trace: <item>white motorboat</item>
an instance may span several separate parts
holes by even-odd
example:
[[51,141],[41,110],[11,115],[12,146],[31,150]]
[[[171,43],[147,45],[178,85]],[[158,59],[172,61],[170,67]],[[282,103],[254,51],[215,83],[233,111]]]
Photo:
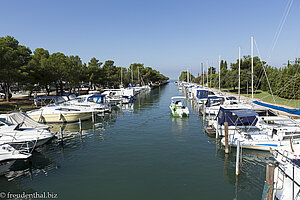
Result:
[[105,96],[100,94],[95,94],[83,95],[76,97],[75,93],[71,95],[65,96],[62,97],[66,100],[64,104],[65,105],[72,105],[85,107],[90,108],[94,110],[94,112],[99,112],[101,113],[110,111],[110,110],[109,106],[105,103]]
[[[300,143],[300,132],[298,132],[297,128],[283,127],[280,129],[266,130],[254,129],[246,131],[242,131],[238,130],[235,134],[231,135],[229,135],[229,145],[235,147],[237,146],[237,143],[239,140],[241,147],[249,149],[257,150],[268,151],[271,149],[269,148],[274,148],[287,147],[291,145],[299,145]],[[224,146],[225,144],[225,139],[224,137],[221,141]],[[292,139],[295,138],[297,139]]]
[[44,129],[49,130],[50,128],[50,127],[44,124],[39,123],[35,121],[26,114],[27,113],[21,112],[14,112],[16,113],[2,114],[0,116],[0,120],[5,120],[11,124],[16,124],[14,125],[21,124],[21,127],[19,128],[27,128]]
[[257,118],[258,114],[246,106],[238,104],[236,105],[232,105],[220,106],[219,112],[218,113],[215,119],[210,119],[209,123],[216,131],[219,136],[224,136],[225,134],[225,128],[224,123],[227,122],[228,124],[228,134],[230,135],[234,135],[237,130],[246,130],[257,129],[257,127],[255,126],[257,122]]
[[[269,151],[270,147],[274,148],[278,148],[293,145],[298,145],[300,142],[300,126],[295,122],[291,119],[285,116],[277,116],[271,112],[266,112],[267,115],[271,114],[274,116],[263,116],[261,113],[261,116],[257,116],[257,121],[256,126],[257,128],[238,130],[233,134],[229,134],[229,145],[236,146],[238,141],[240,141],[240,145],[244,148],[259,150]],[[224,140],[221,141],[224,143]]]
[[15,148],[19,149],[21,148],[25,148],[24,145],[25,144],[27,149],[30,150],[36,147],[40,146],[44,144],[55,136],[55,133],[51,132],[47,129],[38,129],[34,128],[22,127],[21,128],[22,124],[19,124],[15,125],[11,124],[2,118],[0,118],[0,144],[9,144]]
[[185,106],[181,100],[181,99],[185,99],[185,97],[183,96],[175,96],[171,98],[172,102],[171,100],[170,108],[172,116],[177,117],[188,117],[189,115],[189,110],[187,106]]
[[13,164],[16,160],[21,160],[28,159],[31,155],[30,153],[22,152],[15,149],[11,146],[8,144],[0,144],[0,175],[1,175],[8,171],[9,169]]

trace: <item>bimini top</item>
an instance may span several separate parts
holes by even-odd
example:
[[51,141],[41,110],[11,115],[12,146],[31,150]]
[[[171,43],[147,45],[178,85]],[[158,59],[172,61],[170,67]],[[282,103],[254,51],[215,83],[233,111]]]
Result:
[[218,120],[218,122],[220,125],[224,125],[224,122],[228,122],[228,125],[231,126],[253,126],[256,124],[257,120],[256,116],[258,116],[258,114],[254,111],[250,109],[225,109],[222,107],[221,106],[217,116]]
[[173,96],[175,97],[171,97],[171,99],[185,99],[187,97],[183,96]]

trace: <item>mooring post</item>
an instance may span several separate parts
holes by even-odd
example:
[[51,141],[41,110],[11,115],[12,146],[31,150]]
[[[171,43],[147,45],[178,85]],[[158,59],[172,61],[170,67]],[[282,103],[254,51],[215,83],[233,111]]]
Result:
[[270,187],[267,194],[266,200],[273,200],[273,193],[274,177],[274,172],[275,166],[272,164],[267,164],[266,169],[266,185],[267,183]]
[[92,112],[92,123],[96,122],[95,121],[94,116],[94,112]]
[[82,133],[82,125],[80,117],[79,119],[79,131],[81,135]]
[[217,121],[216,134],[216,139],[220,138],[219,137],[219,121],[217,116]]
[[62,126],[60,126],[60,132],[61,142],[63,142],[63,133]]
[[229,154],[229,150],[228,139],[228,122],[224,122],[225,136],[225,153],[228,154]]
[[240,175],[239,174],[239,165],[240,151],[240,142],[238,139],[237,143],[237,147],[236,158],[236,176]]
[[206,117],[206,107],[204,103],[203,110],[203,114],[205,120]]

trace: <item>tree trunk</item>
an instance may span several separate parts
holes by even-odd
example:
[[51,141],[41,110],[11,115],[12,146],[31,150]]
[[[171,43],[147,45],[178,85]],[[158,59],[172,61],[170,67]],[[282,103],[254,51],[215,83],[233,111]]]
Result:
[[9,88],[9,84],[7,83],[4,84],[4,88],[5,96],[8,103],[10,100]]
[[58,95],[58,86],[59,85],[55,84],[56,91],[56,95]]
[[50,92],[50,88],[49,90],[48,86],[45,86],[46,92],[47,90],[47,94],[49,97]]
[[63,95],[63,84],[64,83],[60,82],[60,94]]

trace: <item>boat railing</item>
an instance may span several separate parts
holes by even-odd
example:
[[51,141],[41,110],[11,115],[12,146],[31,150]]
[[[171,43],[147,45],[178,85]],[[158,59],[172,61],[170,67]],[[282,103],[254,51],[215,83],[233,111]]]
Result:
[[[285,178],[287,178],[291,180],[293,184],[292,186],[293,190],[292,189],[293,193],[292,195],[293,199],[295,196],[294,191],[294,185],[297,185],[295,186],[300,187],[300,183],[298,183],[295,179],[295,168],[300,169],[300,164],[299,159],[291,159],[289,156],[290,153],[291,155],[293,154],[285,150],[283,152],[279,152],[281,151],[275,149],[271,149],[271,153],[273,154],[275,158],[280,164],[277,165],[278,170],[278,174],[276,186],[276,191],[279,190],[283,189],[284,181]],[[287,167],[283,167],[282,165],[287,165],[285,164],[290,164],[292,167],[292,174],[290,174],[286,173],[286,171]],[[282,183],[280,188],[277,188],[278,182],[279,179]],[[300,196],[299,195],[299,190],[296,194],[296,197]],[[279,178],[279,174],[283,175],[282,176],[282,178]],[[280,155],[281,157],[281,159],[277,157]]]

